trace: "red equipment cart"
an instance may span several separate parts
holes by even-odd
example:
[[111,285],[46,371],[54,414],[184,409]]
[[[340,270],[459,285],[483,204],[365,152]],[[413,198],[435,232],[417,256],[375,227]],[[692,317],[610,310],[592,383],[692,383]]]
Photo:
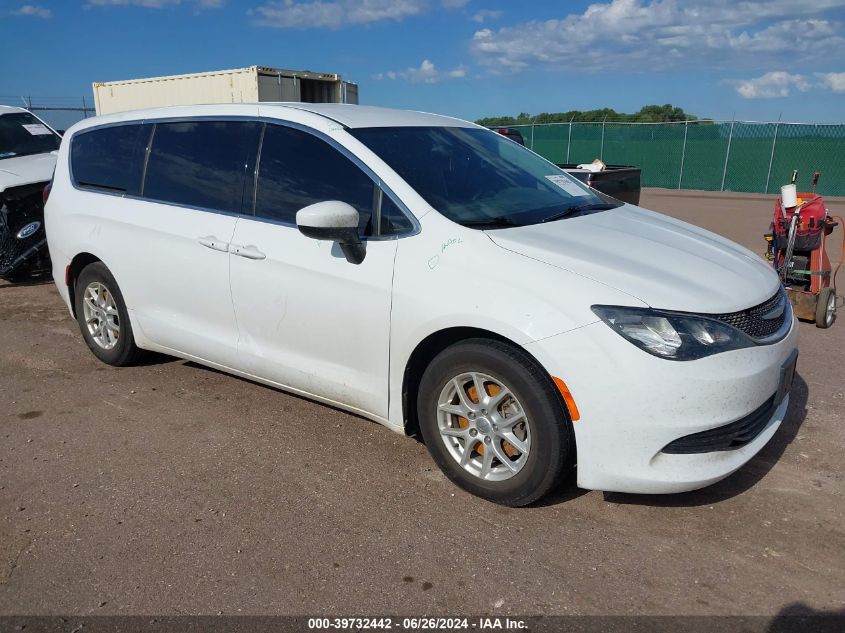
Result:
[[[815,193],[819,173],[815,172],[813,178],[813,192],[793,194],[779,197],[776,201],[771,229],[772,233],[765,235],[769,246],[767,254],[781,278],[793,306],[795,315],[800,319],[814,321],[819,328],[827,328],[834,323],[838,299],[836,293],[836,276],[845,258],[845,238],[843,242],[843,256],[833,272],[825,246],[826,239],[837,225],[843,225],[842,217],[830,216],[825,206],[823,198]],[[786,205],[794,202],[794,206],[784,207],[784,197],[788,198]],[[792,184],[797,177],[797,171],[793,171]]]

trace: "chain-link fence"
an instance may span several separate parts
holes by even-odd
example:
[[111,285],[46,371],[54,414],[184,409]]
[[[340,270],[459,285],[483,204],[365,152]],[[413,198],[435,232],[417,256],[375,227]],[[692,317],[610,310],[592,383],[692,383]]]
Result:
[[799,189],[808,190],[813,171],[820,171],[819,191],[825,195],[845,195],[845,125],[725,121],[690,121],[674,123],[558,123],[510,126],[521,131],[528,147],[555,163],[586,163],[600,157],[606,164],[632,165],[642,168],[642,186],[670,188],[765,193],[778,193],[781,185],[789,183],[794,168],[799,170]]
[[[813,171],[821,171],[819,190],[823,195],[845,195],[845,124],[805,124],[772,122],[713,121],[708,120],[667,123],[558,123],[509,126],[521,130],[527,146],[554,163],[584,163],[600,157],[606,164],[631,165],[642,168],[642,186],[682,189],[763,193],[778,193],[781,185],[789,182],[793,169],[799,170],[799,190],[808,190]],[[66,129],[74,123],[95,113],[90,100],[85,98],[0,96],[0,104],[28,108],[57,129]]]
[[0,105],[6,105],[26,108],[35,114],[57,130],[64,130],[80,120],[95,115],[95,110],[91,100],[84,97],[40,97],[0,95]]

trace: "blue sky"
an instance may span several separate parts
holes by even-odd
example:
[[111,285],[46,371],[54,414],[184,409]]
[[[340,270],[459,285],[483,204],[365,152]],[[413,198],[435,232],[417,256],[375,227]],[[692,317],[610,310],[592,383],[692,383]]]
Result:
[[611,107],[620,111],[635,111],[645,104],[670,102],[700,116],[762,120],[845,122],[845,1],[841,0],[609,0],[602,2],[561,1],[403,0],[0,0],[0,96],[91,97],[91,82],[261,65],[339,73],[360,84],[361,103],[421,109],[472,119],[490,115]]

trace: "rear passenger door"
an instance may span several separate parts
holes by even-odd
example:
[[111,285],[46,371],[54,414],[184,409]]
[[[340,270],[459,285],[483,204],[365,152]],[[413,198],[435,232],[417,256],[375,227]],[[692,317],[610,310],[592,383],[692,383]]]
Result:
[[253,172],[261,125],[252,120],[199,120],[155,122],[148,148],[140,197],[126,200],[122,220],[126,227],[126,239],[121,241],[121,259],[130,265],[116,278],[131,287],[136,317],[144,334],[158,345],[201,360],[226,367],[237,367],[237,327],[229,289],[229,263],[228,246],[234,232],[238,214],[242,211],[245,197],[251,201],[251,180],[244,176]]
[[[268,123],[264,132],[256,177],[255,218],[241,217],[236,227],[231,258],[231,287],[240,333],[240,350],[244,365],[255,375],[296,390],[380,416],[387,417],[390,315],[393,270],[397,234],[413,229],[411,223],[361,167],[326,140],[300,129]],[[327,200],[340,200],[354,206],[360,214],[360,232],[365,240],[366,256],[358,266],[347,262],[336,243],[311,239],[300,234],[295,222],[296,211],[308,205]],[[382,227],[377,226],[380,212],[383,216]]]

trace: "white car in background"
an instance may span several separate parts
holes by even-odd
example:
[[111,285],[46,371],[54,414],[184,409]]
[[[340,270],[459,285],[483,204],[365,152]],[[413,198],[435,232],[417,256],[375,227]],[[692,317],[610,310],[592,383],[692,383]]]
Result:
[[45,233],[43,227],[43,189],[51,180],[61,139],[57,132],[30,112],[22,108],[0,105],[0,278],[14,280],[32,273],[49,270],[50,264]]
[[431,114],[358,106],[301,103],[197,106],[138,111],[89,119],[72,127],[63,140],[46,216],[56,284],[94,354],[110,365],[131,364],[144,349],[168,353],[346,409],[405,433],[420,432],[434,460],[451,480],[473,493],[504,505],[525,505],[545,495],[574,465],[581,488],[665,494],[706,486],[737,470],[767,443],[784,419],[797,353],[798,329],[776,273],[761,258],[728,240],[688,224],[602,196],[520,145],[473,123]]

